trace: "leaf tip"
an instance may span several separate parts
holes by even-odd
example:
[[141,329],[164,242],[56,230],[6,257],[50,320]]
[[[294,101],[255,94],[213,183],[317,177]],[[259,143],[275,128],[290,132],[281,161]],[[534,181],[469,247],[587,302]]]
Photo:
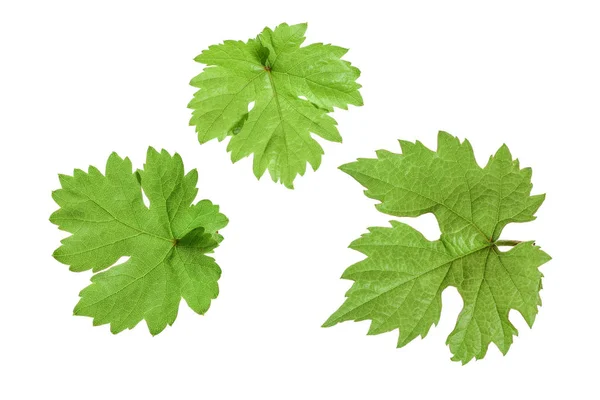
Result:
[[354,171],[354,168],[359,161],[358,160],[353,162],[352,162],[340,165],[339,167],[338,165],[338,169],[347,174],[352,176],[352,172]]
[[495,155],[495,158],[502,160],[512,160],[512,155],[507,145],[504,143],[498,150]]
[[152,146],[149,146],[147,150],[146,156],[146,163],[151,158],[157,157],[159,154],[157,150]]
[[331,315],[321,326],[322,328],[326,328],[331,327],[337,324],[338,321],[334,318],[334,315]]

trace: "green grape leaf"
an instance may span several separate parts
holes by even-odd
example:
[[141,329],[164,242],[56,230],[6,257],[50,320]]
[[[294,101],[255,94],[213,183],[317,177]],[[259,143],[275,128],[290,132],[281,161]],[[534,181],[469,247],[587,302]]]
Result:
[[358,89],[362,87],[356,81],[360,74],[360,70],[340,58],[349,50],[336,46],[318,43],[302,47],[307,24],[288,25],[284,23],[272,30],[266,27],[257,37],[246,42],[229,40],[204,50],[195,60],[208,66],[189,83],[198,89],[188,107],[194,111],[189,125],[195,126],[200,144],[213,139],[223,140],[227,136],[231,137],[227,148],[234,162],[253,154],[253,166],[255,177],[260,178],[267,169],[275,182],[280,181],[288,188],[292,188],[295,176],[304,174],[307,161],[315,171],[320,165],[323,149],[310,133],[314,133],[327,141],[342,142],[335,120],[328,115],[335,107],[345,109],[350,105],[362,106],[363,101]]
[[[144,169],[133,172],[131,161],[112,153],[108,159],[104,176],[97,168],[90,166],[87,173],[79,169],[75,170],[73,176],[60,175],[61,188],[53,192],[53,198],[60,207],[49,219],[61,229],[71,233],[53,255],[60,262],[69,265],[72,271],[92,270],[95,274],[90,285],[80,292],[80,299],[73,314],[92,317],[94,325],[110,324],[113,334],[135,327],[140,320],[145,320],[151,333],[155,335],[175,321],[181,298],[198,314],[204,314],[218,294],[218,280],[222,270],[209,255],[224,238],[217,232],[228,224],[228,219],[219,212],[219,207],[204,199],[192,205],[197,193],[197,173],[195,169],[185,174],[182,160],[178,154],[173,155],[149,148]],[[142,190],[149,202],[149,208],[144,204]],[[130,257],[125,261],[114,266],[121,257]]]
[[[431,326],[438,323],[441,311],[441,293],[449,286],[457,287],[464,304],[455,327],[447,341],[455,361],[466,362],[484,357],[490,343],[494,342],[504,355],[509,350],[517,331],[508,318],[510,309],[518,310],[530,327],[540,307],[541,274],[538,268],[551,258],[531,241],[499,240],[502,230],[508,223],[532,221],[545,196],[531,194],[531,168],[520,169],[518,160],[513,160],[507,146],[502,146],[483,169],[477,164],[469,141],[461,142],[443,131],[439,133],[437,151],[432,151],[419,142],[413,143],[401,141],[402,155],[378,150],[376,159],[361,159],[339,167],[366,187],[365,195],[381,202],[376,206],[381,212],[400,217],[413,217],[432,212],[439,224],[441,235],[438,240],[430,241],[409,225],[396,221],[391,221],[391,227],[374,227],[349,246],[368,257],[349,267],[341,278],[354,281],[345,302],[325,323],[325,327],[349,320],[371,320],[369,334],[378,334],[399,329],[398,347],[402,347],[418,336],[425,337]],[[500,246],[514,246],[508,251],[500,251]]]

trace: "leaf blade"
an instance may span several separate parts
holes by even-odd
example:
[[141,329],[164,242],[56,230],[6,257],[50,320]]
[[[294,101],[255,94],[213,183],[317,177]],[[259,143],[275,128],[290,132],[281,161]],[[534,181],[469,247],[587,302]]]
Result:
[[[341,58],[348,50],[337,46],[317,44],[301,47],[305,39],[306,24],[289,25],[284,23],[274,29],[266,28],[258,37],[247,42],[227,41],[220,45],[211,46],[195,59],[210,66],[192,80],[192,85],[200,89],[188,106],[193,110],[190,125],[195,126],[200,143],[215,139],[221,140],[230,135],[230,141],[227,148],[234,163],[245,157],[253,156],[253,172],[258,179],[268,170],[272,180],[292,189],[295,177],[304,175],[308,163],[315,171],[320,166],[323,150],[312,134],[317,135],[326,140],[337,142],[342,140],[336,126],[336,121],[328,115],[335,107],[345,109],[351,104],[358,106],[363,104],[357,81],[361,71]],[[254,107],[248,111],[250,102],[254,102]]]
[[[463,300],[463,308],[447,341],[455,361],[467,362],[484,357],[490,343],[496,344],[503,354],[507,353],[517,332],[507,316],[511,309],[519,311],[531,327],[541,303],[539,295],[542,275],[538,268],[551,258],[532,242],[499,241],[501,231],[508,223],[531,221],[546,195],[531,195],[531,168],[521,168],[506,146],[502,146],[483,169],[477,164],[470,143],[440,131],[437,151],[429,150],[419,142],[413,143],[401,141],[402,155],[378,150],[376,159],[360,159],[339,168],[364,185],[366,196],[381,201],[375,206],[382,212],[401,217],[414,217],[432,212],[440,225],[441,237],[431,243],[417,232],[412,236],[373,235],[406,225],[392,220],[392,228],[369,228],[369,233],[352,243],[350,247],[363,253],[367,258],[348,268],[342,277],[354,281],[342,306],[323,325],[330,326],[345,320],[371,320],[370,335],[399,329],[398,347],[402,347],[418,336],[425,336],[432,325],[437,323],[441,310],[441,294],[447,286],[456,286]],[[427,272],[431,262],[427,258],[428,250],[433,245],[446,259],[443,279],[422,274],[415,277],[413,271],[417,268]],[[373,300],[396,289],[396,298],[390,297],[373,307]],[[514,248],[507,252],[500,251],[496,243],[515,244]],[[365,237],[376,238],[369,246],[364,246]],[[413,283],[407,290],[402,291],[409,281]]]
[[[197,173],[194,169],[185,175],[183,162],[179,156],[149,148],[144,169],[133,172],[130,161],[114,154],[109,157],[105,176],[91,166],[88,173],[76,169],[73,177],[61,176],[62,188],[52,194],[61,208],[52,214],[50,221],[71,234],[54,253],[54,257],[75,271],[103,271],[93,276],[91,284],[81,291],[79,300],[73,314],[92,317],[94,325],[111,324],[111,332],[116,333],[135,327],[140,321],[145,320],[151,333],[155,336],[175,321],[181,297],[185,299],[193,310],[201,314],[207,312],[211,302],[218,294],[219,267],[212,258],[204,255],[213,251],[224,238],[217,232],[228,224],[228,219],[219,212],[219,207],[206,200],[193,204],[196,194]],[[148,198],[151,206],[145,207],[142,199],[142,189]],[[129,257],[125,262],[113,265],[120,257]]]

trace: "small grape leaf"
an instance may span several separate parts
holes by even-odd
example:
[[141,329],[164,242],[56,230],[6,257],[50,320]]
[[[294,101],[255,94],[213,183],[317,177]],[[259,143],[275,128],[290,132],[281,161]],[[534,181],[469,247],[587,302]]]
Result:
[[[464,143],[444,132],[439,133],[437,151],[432,151],[419,142],[413,143],[401,141],[402,155],[378,150],[376,159],[361,159],[339,167],[366,187],[366,196],[381,201],[376,207],[382,212],[399,217],[414,217],[427,213],[434,213],[442,233],[438,240],[430,241],[409,225],[391,220],[391,227],[374,227],[349,246],[368,257],[349,267],[341,278],[354,280],[345,302],[325,323],[325,327],[349,320],[371,320],[369,334],[378,334],[399,329],[398,347],[402,347],[418,336],[425,337],[431,326],[438,323],[441,311],[441,294],[447,286],[456,286],[465,304],[447,341],[453,354],[452,360],[463,362],[484,357],[490,343],[495,343],[504,355],[509,350],[517,331],[507,317],[511,309],[519,311],[529,325],[533,325],[539,306],[542,274],[537,269],[551,258],[531,241],[498,240],[502,230],[507,223],[532,221],[545,196],[531,194],[531,168],[520,169],[518,160],[514,160],[504,144],[483,169],[477,164],[471,146],[466,139]],[[500,251],[499,246],[515,246],[509,251]]]
[[[61,208],[52,214],[50,221],[71,234],[53,254],[57,260],[70,266],[71,271],[104,271],[92,276],[92,284],[80,292],[80,299],[73,314],[92,317],[94,325],[110,324],[113,334],[135,327],[140,320],[145,320],[151,333],[155,335],[175,321],[181,297],[197,314],[204,314],[218,294],[217,282],[221,273],[220,268],[208,254],[224,239],[217,231],[226,226],[229,220],[210,201],[204,200],[192,205],[197,193],[197,173],[195,169],[185,174],[182,160],[178,154],[171,156],[165,151],[159,152],[149,147],[144,169],[133,172],[129,158],[122,159],[115,152],[108,158],[105,175],[91,165],[87,172],[75,169],[73,176],[59,175],[62,188],[53,192],[53,198]],[[142,190],[149,200],[149,208],[143,203]],[[129,257],[128,261],[112,266],[122,257]]]
[[[213,139],[223,140],[227,136],[231,137],[227,148],[234,162],[254,154],[253,166],[255,177],[260,178],[267,168],[274,182],[281,181],[287,188],[292,188],[295,176],[304,174],[307,161],[315,171],[320,165],[323,150],[311,133],[330,141],[342,142],[334,119],[328,115],[335,107],[346,109],[349,104],[361,106],[363,101],[358,89],[362,87],[356,81],[360,74],[359,70],[340,58],[349,50],[340,47],[318,43],[302,47],[307,24],[288,25],[284,23],[272,30],[266,27],[256,39],[251,39],[246,42],[229,40],[204,50],[195,60],[208,66],[189,83],[198,89],[188,107],[193,110],[190,125],[194,125],[201,144]],[[249,111],[249,106],[253,101],[255,106]]]

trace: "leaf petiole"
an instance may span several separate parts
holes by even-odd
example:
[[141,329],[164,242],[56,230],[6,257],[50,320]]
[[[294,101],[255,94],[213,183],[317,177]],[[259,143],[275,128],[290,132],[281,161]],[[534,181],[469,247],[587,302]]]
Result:
[[521,243],[522,243],[522,241],[514,240],[497,240],[494,244],[497,246],[516,246]]

